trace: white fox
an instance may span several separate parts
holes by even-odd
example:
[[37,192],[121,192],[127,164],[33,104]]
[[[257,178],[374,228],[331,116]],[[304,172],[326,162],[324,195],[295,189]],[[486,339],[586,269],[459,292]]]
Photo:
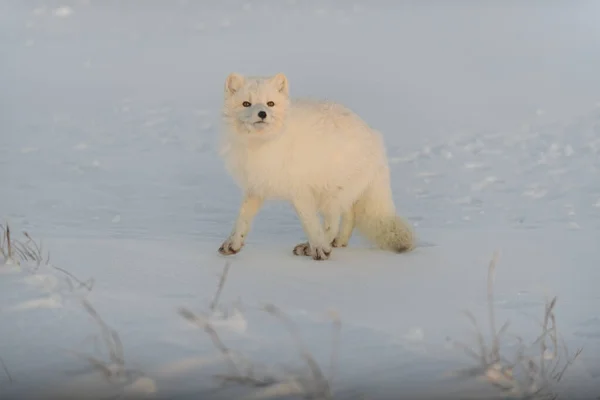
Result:
[[[415,245],[415,238],[410,226],[397,215],[391,192],[389,170],[385,148],[381,136],[349,109],[339,104],[321,101],[289,99],[288,79],[281,73],[271,77],[246,77],[232,72],[226,79],[223,110],[224,128],[222,155],[228,170],[243,191],[243,199],[233,231],[219,249],[220,254],[228,255],[238,253],[243,246],[253,220],[265,200],[278,199],[291,202],[300,220],[308,241],[294,247],[293,254],[310,256],[316,260],[328,259],[333,247],[346,247],[354,227],[382,249],[400,252],[412,250]],[[323,217],[323,225],[318,217],[320,212]]]

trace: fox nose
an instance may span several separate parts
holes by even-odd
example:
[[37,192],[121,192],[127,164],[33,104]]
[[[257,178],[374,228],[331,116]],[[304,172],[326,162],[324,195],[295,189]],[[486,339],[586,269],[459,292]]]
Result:
[[265,119],[267,117],[267,113],[264,111],[259,111],[258,113],[258,117],[262,119]]

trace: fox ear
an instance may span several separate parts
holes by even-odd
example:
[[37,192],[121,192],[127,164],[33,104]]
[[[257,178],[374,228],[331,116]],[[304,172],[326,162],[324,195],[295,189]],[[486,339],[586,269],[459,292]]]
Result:
[[289,96],[289,87],[287,78],[283,73],[279,73],[277,74],[271,78],[271,82],[274,84],[278,91],[279,91],[287,96],[288,94]]
[[232,95],[237,91],[243,86],[245,80],[243,76],[237,73],[232,73],[227,77],[225,85],[225,93],[229,95]]

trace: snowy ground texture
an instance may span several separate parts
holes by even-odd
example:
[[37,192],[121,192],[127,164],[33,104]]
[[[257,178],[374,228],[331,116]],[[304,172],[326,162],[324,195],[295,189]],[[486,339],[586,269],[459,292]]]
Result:
[[[10,242],[4,233],[0,256],[0,398],[139,398],[192,399],[264,398],[275,393],[281,398],[401,399],[518,397],[532,391],[578,400],[600,397],[600,86],[600,4],[595,1],[520,2],[516,1],[209,1],[37,1],[3,0],[0,5],[0,219],[12,228]],[[259,214],[243,252],[227,259],[216,251],[231,230],[240,198],[215,151],[224,78],[231,72],[266,75],[284,71],[290,81],[292,95],[328,98],[345,103],[386,136],[397,208],[414,224],[420,245],[412,254],[396,255],[372,249],[358,236],[324,263],[293,256],[291,249],[305,236],[289,205],[272,203]],[[488,352],[481,358],[479,340],[466,309],[477,321]],[[44,247],[37,251],[23,230]],[[494,268],[488,267],[496,249],[500,253]],[[454,371],[479,366],[459,378]],[[490,313],[496,319],[494,336],[489,321]],[[488,288],[488,272],[496,279]]]

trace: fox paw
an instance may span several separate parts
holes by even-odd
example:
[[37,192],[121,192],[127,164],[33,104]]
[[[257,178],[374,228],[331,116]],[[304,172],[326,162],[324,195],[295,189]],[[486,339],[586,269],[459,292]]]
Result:
[[305,256],[310,256],[311,254],[310,247],[309,243],[305,242],[307,243],[302,243],[295,246],[293,250],[293,254],[300,256],[304,255]]
[[348,241],[343,241],[343,240],[339,238],[336,238],[332,241],[331,246],[334,247],[338,248],[343,247],[347,247],[348,243]]
[[312,249],[309,243],[305,242],[298,245],[294,247],[293,252],[295,255],[302,256],[302,255],[307,256],[311,256],[315,260],[327,260],[331,253],[331,248],[327,249],[323,247],[318,246],[313,248]]
[[222,244],[218,250],[220,254],[225,255],[230,255],[237,254],[241,249],[244,245],[243,241],[235,238],[230,237]]

